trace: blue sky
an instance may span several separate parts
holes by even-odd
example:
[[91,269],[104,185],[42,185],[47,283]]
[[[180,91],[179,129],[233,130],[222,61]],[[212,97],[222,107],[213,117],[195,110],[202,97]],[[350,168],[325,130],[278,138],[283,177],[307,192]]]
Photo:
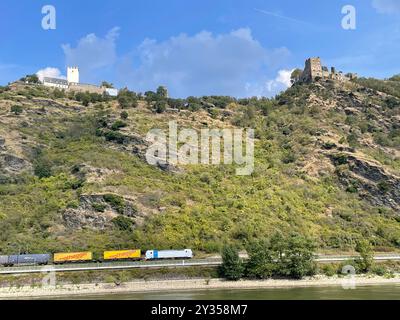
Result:
[[[238,96],[273,95],[287,87],[289,73],[294,68],[303,67],[305,58],[312,56],[320,56],[327,67],[333,65],[346,72],[357,72],[361,75],[383,78],[400,73],[400,0],[263,0],[236,1],[232,0],[206,0],[88,1],[62,1],[2,0],[0,4],[0,84],[5,84],[24,75],[38,72],[42,75],[63,76],[67,65],[78,65],[81,71],[81,82],[97,84],[103,80],[110,81],[118,87],[126,86],[135,91],[153,90],[159,85],[167,85],[172,96],[207,95],[216,94]],[[356,9],[356,30],[344,30],[341,25],[343,15],[341,11],[344,5],[353,5]],[[44,16],[41,12],[43,6],[51,4],[56,8],[56,30],[44,30],[41,25]]]

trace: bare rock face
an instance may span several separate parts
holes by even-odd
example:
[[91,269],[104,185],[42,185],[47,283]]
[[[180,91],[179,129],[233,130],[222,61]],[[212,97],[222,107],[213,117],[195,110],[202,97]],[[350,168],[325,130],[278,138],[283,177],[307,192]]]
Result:
[[2,176],[2,179],[11,179],[17,174],[21,173],[25,171],[32,171],[32,164],[28,161],[13,153],[15,152],[6,146],[6,140],[4,137],[0,137],[0,176]]
[[363,159],[360,159],[353,155],[350,154],[330,155],[332,161],[336,164],[347,164],[349,170],[338,172],[339,181],[348,188],[351,188],[359,193],[360,197],[377,206],[384,206],[392,208],[400,213],[400,178],[386,171],[381,167]]
[[136,220],[141,218],[142,214],[138,212],[135,205],[131,200],[127,200],[115,195],[98,195],[81,195],[79,205],[77,208],[70,208],[64,211],[62,215],[63,220],[66,227],[76,230],[85,229],[104,230],[113,226],[113,219],[123,216],[131,220],[133,226],[136,224]]
[[110,222],[115,216],[110,212],[106,212],[102,213],[89,210],[85,210],[80,208],[78,209],[68,209],[63,213],[63,217],[65,224],[68,228],[76,230],[88,228],[98,230],[103,230],[111,226]]
[[75,175],[78,179],[83,179],[87,182],[92,183],[100,182],[102,181],[110,175],[115,174],[121,173],[121,171],[115,170],[111,170],[106,168],[102,168],[94,167],[90,165],[83,163],[72,168],[71,173]]
[[14,173],[22,171],[27,168],[28,164],[25,160],[11,154],[9,154],[5,153],[5,154],[0,155],[0,159],[1,167],[10,172],[14,172]]

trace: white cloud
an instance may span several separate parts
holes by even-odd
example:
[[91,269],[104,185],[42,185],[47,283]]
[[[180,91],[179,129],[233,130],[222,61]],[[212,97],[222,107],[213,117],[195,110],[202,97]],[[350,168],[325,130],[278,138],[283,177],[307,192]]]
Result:
[[291,86],[291,74],[293,73],[294,69],[290,70],[280,70],[276,79],[276,82],[282,84],[287,88]]
[[400,1],[398,0],[373,0],[372,2],[372,6],[380,13],[387,14],[391,14],[400,13]]
[[36,74],[41,82],[43,79],[45,77],[60,78],[65,79],[66,77],[62,75],[61,71],[57,68],[50,67],[46,67],[46,68],[40,70],[36,72]]
[[[120,72],[121,82],[138,91],[154,90],[158,85],[166,85],[173,96],[184,97],[190,95],[230,95],[240,97],[250,95],[254,92],[259,92],[261,87],[268,79],[270,74],[275,72],[279,67],[283,65],[290,53],[286,48],[280,48],[269,50],[265,48],[253,37],[250,29],[242,28],[226,34],[215,35],[209,32],[204,31],[192,36],[181,34],[162,42],[148,39],[144,40],[138,48],[133,58],[134,67],[129,67],[130,59],[125,60]],[[125,72],[130,68],[132,72]]]
[[283,68],[290,53],[286,48],[267,49],[254,38],[249,28],[242,28],[223,34],[214,34],[205,30],[194,35],[181,34],[162,41],[146,39],[131,52],[124,56],[118,56],[116,50],[116,44],[119,28],[113,28],[103,39],[91,33],[79,40],[75,49],[68,44],[63,46],[67,65],[79,66],[83,82],[98,83],[103,79],[115,83],[118,87],[127,86],[133,90],[143,92],[156,89],[160,85],[168,86],[171,96],[180,97],[208,95],[230,95],[238,97],[248,96],[254,93],[273,95],[281,88],[286,88],[287,80],[286,74],[278,74],[277,85],[270,86],[270,92],[265,85],[279,70]]
[[119,35],[119,27],[115,27],[109,31],[104,38],[99,37],[92,33],[80,39],[76,47],[74,48],[69,44],[61,45],[65,55],[66,65],[69,66],[78,66],[80,69],[82,77],[87,81],[99,80],[98,76],[103,73],[106,73],[109,68],[113,66],[117,59],[116,46],[116,40]]
[[264,96],[271,96],[280,92],[281,91],[285,90],[291,86],[290,78],[292,73],[294,69],[290,70],[283,69],[279,70],[275,78],[267,80],[263,83],[247,83],[246,90],[248,96],[255,96],[259,97]]

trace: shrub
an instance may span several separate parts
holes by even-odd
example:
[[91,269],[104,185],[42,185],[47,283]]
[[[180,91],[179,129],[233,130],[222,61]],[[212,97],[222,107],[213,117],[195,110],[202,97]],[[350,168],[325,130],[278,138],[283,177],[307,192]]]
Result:
[[331,277],[337,274],[338,273],[338,269],[336,265],[330,264],[326,264],[321,267],[321,269],[322,273],[327,276],[330,277]]
[[20,115],[23,111],[23,107],[19,105],[13,105],[10,110],[10,111],[16,115]]
[[68,189],[76,190],[80,188],[84,185],[84,180],[82,179],[71,179],[73,180],[69,180],[64,183],[64,190],[70,190]]
[[385,193],[389,191],[390,189],[390,184],[386,181],[383,180],[379,182],[378,185],[377,185],[380,191]]
[[334,161],[336,165],[343,165],[348,163],[348,156],[344,154],[339,154],[341,155],[337,155],[334,157]]
[[133,222],[132,220],[128,218],[123,216],[120,216],[113,219],[112,222],[119,230],[124,231],[128,231],[132,230]]
[[122,109],[132,108],[136,108],[138,104],[137,97],[136,93],[133,92],[128,90],[129,89],[124,89],[119,91],[117,99],[119,104]]
[[120,115],[121,119],[125,120],[128,119],[128,115],[129,116],[127,112],[126,111],[122,111]]
[[64,98],[65,96],[65,91],[61,90],[60,90],[56,88],[55,90],[54,88],[53,94],[52,92],[53,97],[57,99],[58,98]]
[[164,101],[157,101],[155,105],[154,110],[157,113],[164,113],[166,110],[166,102]]
[[98,212],[104,212],[106,208],[106,205],[102,203],[93,203],[92,205],[93,209],[97,211]]
[[388,272],[387,268],[385,266],[381,265],[376,265],[371,268],[371,272],[379,276],[383,276],[387,274]]
[[101,131],[99,131],[99,134],[103,133],[107,141],[114,141],[120,144],[123,144],[125,141],[126,137],[120,133],[115,131],[107,131],[105,134]]
[[42,178],[47,178],[52,176],[52,165],[50,161],[46,159],[42,158],[41,158],[37,160],[34,165],[34,173],[37,177]]
[[123,128],[127,126],[128,125],[124,122],[120,120],[116,120],[118,121],[115,121],[111,127],[112,130],[115,131],[120,130],[118,129]]
[[124,213],[125,205],[125,200],[120,196],[111,194],[107,194],[103,196],[104,201],[105,201],[111,205],[111,207],[115,209],[118,213],[122,214]]
[[73,201],[72,201],[67,204],[67,208],[75,209],[79,208],[79,202],[75,200]]

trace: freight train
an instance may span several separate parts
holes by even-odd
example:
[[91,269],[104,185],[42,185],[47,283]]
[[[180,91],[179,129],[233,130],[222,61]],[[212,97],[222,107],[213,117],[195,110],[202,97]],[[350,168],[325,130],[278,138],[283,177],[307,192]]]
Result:
[[103,254],[102,259],[94,260],[92,252],[87,252],[55,253],[53,257],[49,254],[34,254],[12,255],[6,255],[0,256],[0,266],[11,267],[11,266],[28,265],[46,265],[50,263],[57,264],[92,262],[124,261],[133,260],[149,260],[172,259],[189,259],[193,258],[193,253],[191,249],[177,250],[148,250],[143,257],[140,249],[136,249],[132,250],[106,251]]

